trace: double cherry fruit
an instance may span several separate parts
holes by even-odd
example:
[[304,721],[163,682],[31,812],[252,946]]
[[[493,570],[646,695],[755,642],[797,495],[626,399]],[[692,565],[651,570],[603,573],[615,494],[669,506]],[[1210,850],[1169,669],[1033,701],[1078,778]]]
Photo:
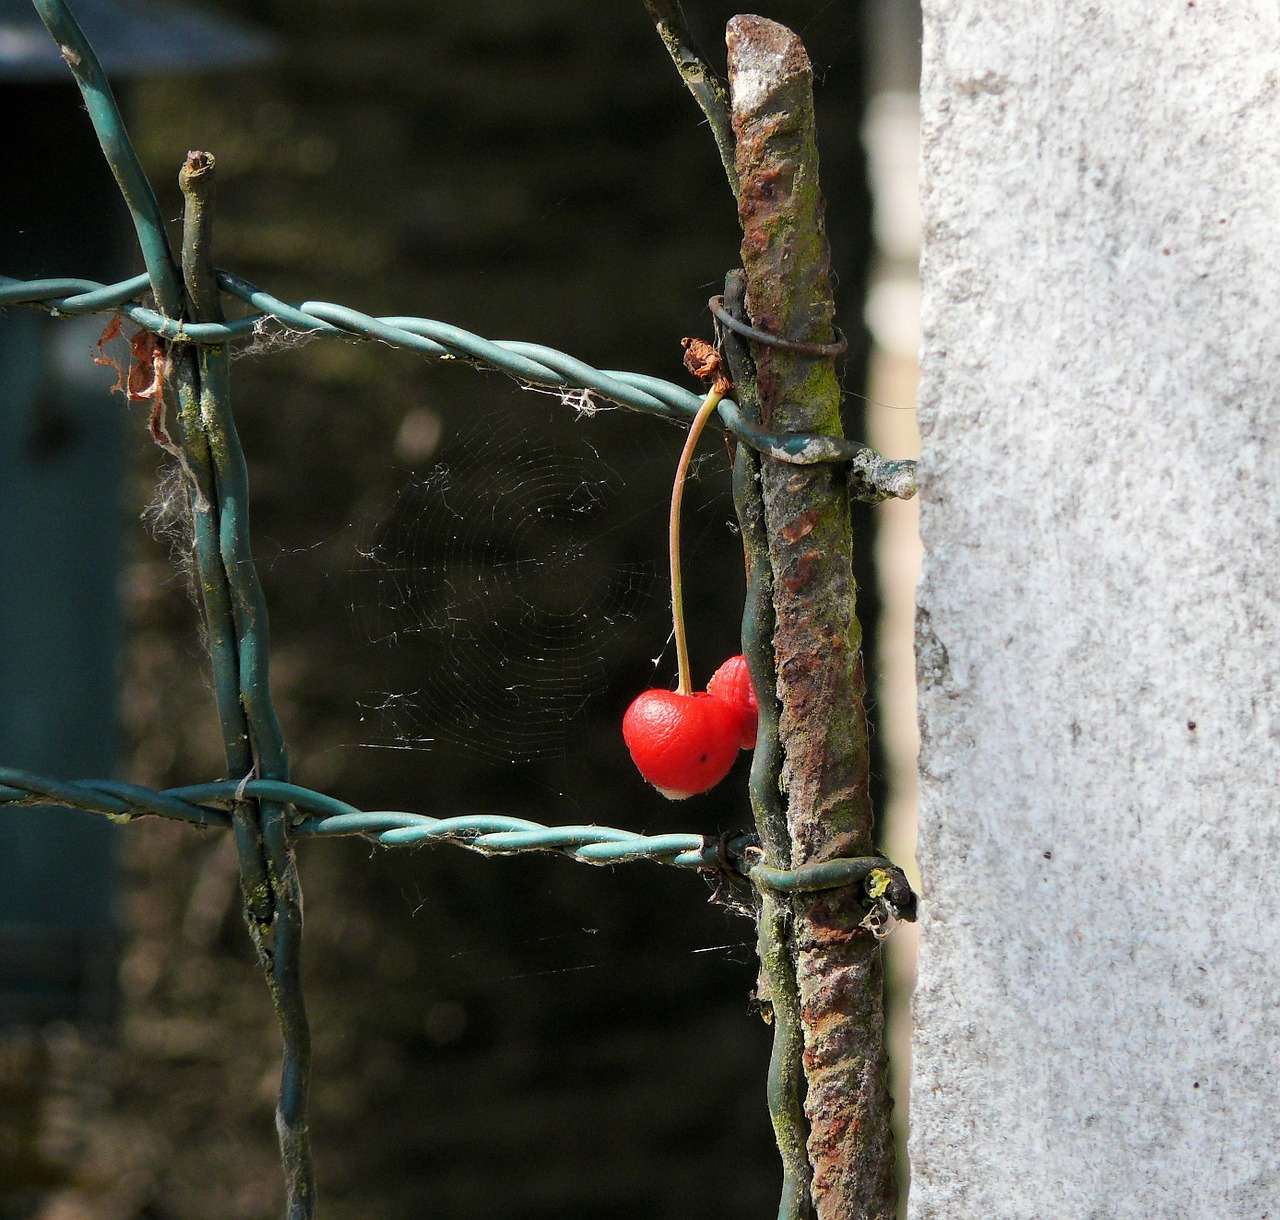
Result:
[[754,746],[758,716],[757,703],[743,655],[729,658],[714,674],[706,691],[685,693],[663,689],[646,690],[632,702],[623,719],[623,737],[642,776],[668,799],[678,800],[706,791],[720,782],[729,771],[740,749]]
[[730,386],[719,370],[719,356],[703,341],[685,339],[686,366],[697,375],[715,380],[694,418],[678,464],[673,489],[669,527],[669,541],[674,635],[677,649],[678,689],[650,689],[635,698],[623,718],[623,737],[640,774],[668,799],[678,800],[707,791],[725,778],[740,748],[749,748],[755,744],[758,716],[757,701],[744,656],[731,657],[715,673],[704,691],[692,691],[683,613],[679,550],[680,505],[689,462],[701,431]]

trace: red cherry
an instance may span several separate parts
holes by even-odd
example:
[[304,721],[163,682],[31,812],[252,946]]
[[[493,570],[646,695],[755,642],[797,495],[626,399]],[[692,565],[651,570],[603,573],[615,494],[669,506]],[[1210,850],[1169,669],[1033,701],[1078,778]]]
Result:
[[678,800],[709,790],[727,775],[738,752],[739,716],[728,704],[703,692],[688,694],[654,688],[637,696],[623,718],[623,737],[642,776],[669,799]]
[[753,748],[756,742],[758,722],[758,703],[751,680],[745,656],[737,655],[726,660],[717,670],[708,683],[707,690],[712,696],[724,702],[734,709],[740,728],[740,746],[745,749]]

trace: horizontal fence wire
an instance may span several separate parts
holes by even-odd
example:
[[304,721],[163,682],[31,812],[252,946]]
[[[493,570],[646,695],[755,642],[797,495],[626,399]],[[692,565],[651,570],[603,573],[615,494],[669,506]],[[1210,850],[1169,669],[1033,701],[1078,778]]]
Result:
[[[297,335],[370,339],[439,359],[459,360],[504,372],[523,383],[570,393],[584,391],[631,409],[679,421],[692,420],[704,395],[652,375],[616,370],[600,370],[568,354],[540,344],[510,340],[490,340],[459,327],[432,319],[407,316],[377,317],[334,303],[309,301],[291,305],[230,272],[219,270],[216,277],[222,291],[255,311],[226,322],[176,321],[138,301],[152,289],[145,273],[110,285],[78,278],[49,278],[26,281],[0,275],[0,304],[41,307],[58,317],[94,313],[119,313],[144,330],[175,342],[214,346],[259,338],[276,327]],[[846,467],[852,495],[874,504],[889,498],[910,498],[916,494],[915,461],[886,458],[869,447],[840,437],[772,431],[747,419],[731,397],[719,403],[718,414],[723,427],[743,443],[775,459],[794,464],[834,463]]]
[[[290,824],[290,836],[314,838],[364,836],[387,846],[447,843],[492,855],[550,851],[586,864],[605,865],[644,860],[702,871],[733,872],[751,879],[760,888],[785,893],[827,889],[867,880],[874,871],[883,872],[896,884],[902,871],[883,857],[848,857],[783,870],[766,865],[755,834],[713,837],[690,833],[647,834],[596,825],[548,826],[531,820],[481,812],[443,818],[403,811],[365,811],[332,796],[292,783],[261,779],[227,780],[160,790],[113,780],[64,781],[15,768],[0,767],[0,807],[56,804],[97,813],[122,824],[143,816],[160,816],[198,826],[230,829],[233,815],[224,806],[251,798],[288,804],[295,812]],[[913,918],[914,911],[889,899],[890,913],[899,918]]]

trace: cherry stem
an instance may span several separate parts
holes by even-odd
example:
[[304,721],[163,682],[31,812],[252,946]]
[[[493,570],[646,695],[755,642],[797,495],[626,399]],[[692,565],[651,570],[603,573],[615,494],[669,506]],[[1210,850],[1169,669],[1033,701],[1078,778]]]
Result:
[[683,610],[683,599],[680,557],[680,512],[688,467],[701,432],[723,397],[723,390],[714,386],[697,410],[677,465],[672,494],[669,524],[669,553],[674,636],[677,650],[678,679],[677,694],[688,695],[692,693],[691,675]]

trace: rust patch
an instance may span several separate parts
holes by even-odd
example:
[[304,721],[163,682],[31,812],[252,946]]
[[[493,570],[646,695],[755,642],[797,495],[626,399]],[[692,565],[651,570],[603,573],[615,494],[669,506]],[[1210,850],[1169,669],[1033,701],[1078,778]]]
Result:
[[823,560],[822,551],[813,550],[796,557],[789,566],[787,573],[779,582],[788,594],[794,595],[812,584],[816,570],[821,568]]
[[807,1006],[802,1011],[802,1017],[810,1034],[803,1055],[804,1066],[811,1079],[817,1074],[832,1069],[839,1071],[851,1057],[857,1057],[856,1039],[845,1033],[847,1013],[831,1012],[816,1018]]
[[833,917],[829,910],[813,916],[814,921],[810,929],[810,940],[815,948],[827,948],[849,944],[870,934],[856,925],[849,927],[840,925],[850,917],[846,914]]
[[[756,230],[745,234],[741,247],[744,261],[761,258],[767,253],[769,246],[769,239],[763,232]],[[762,325],[760,329],[768,329]]]
[[812,507],[800,516],[780,529],[779,533],[788,543],[796,543],[809,535],[820,522],[822,514],[817,507]]
[[830,1121],[826,1126],[828,1137],[822,1141],[824,1148],[833,1148],[837,1147],[849,1129],[857,1127],[856,1120],[848,1113],[834,1112],[831,1116]]
[[[783,163],[776,163],[771,166],[763,169],[752,178],[748,188],[744,193],[748,197],[752,204],[772,202],[779,194],[790,194],[791,169]],[[773,133],[766,127],[761,133],[766,138]]]

